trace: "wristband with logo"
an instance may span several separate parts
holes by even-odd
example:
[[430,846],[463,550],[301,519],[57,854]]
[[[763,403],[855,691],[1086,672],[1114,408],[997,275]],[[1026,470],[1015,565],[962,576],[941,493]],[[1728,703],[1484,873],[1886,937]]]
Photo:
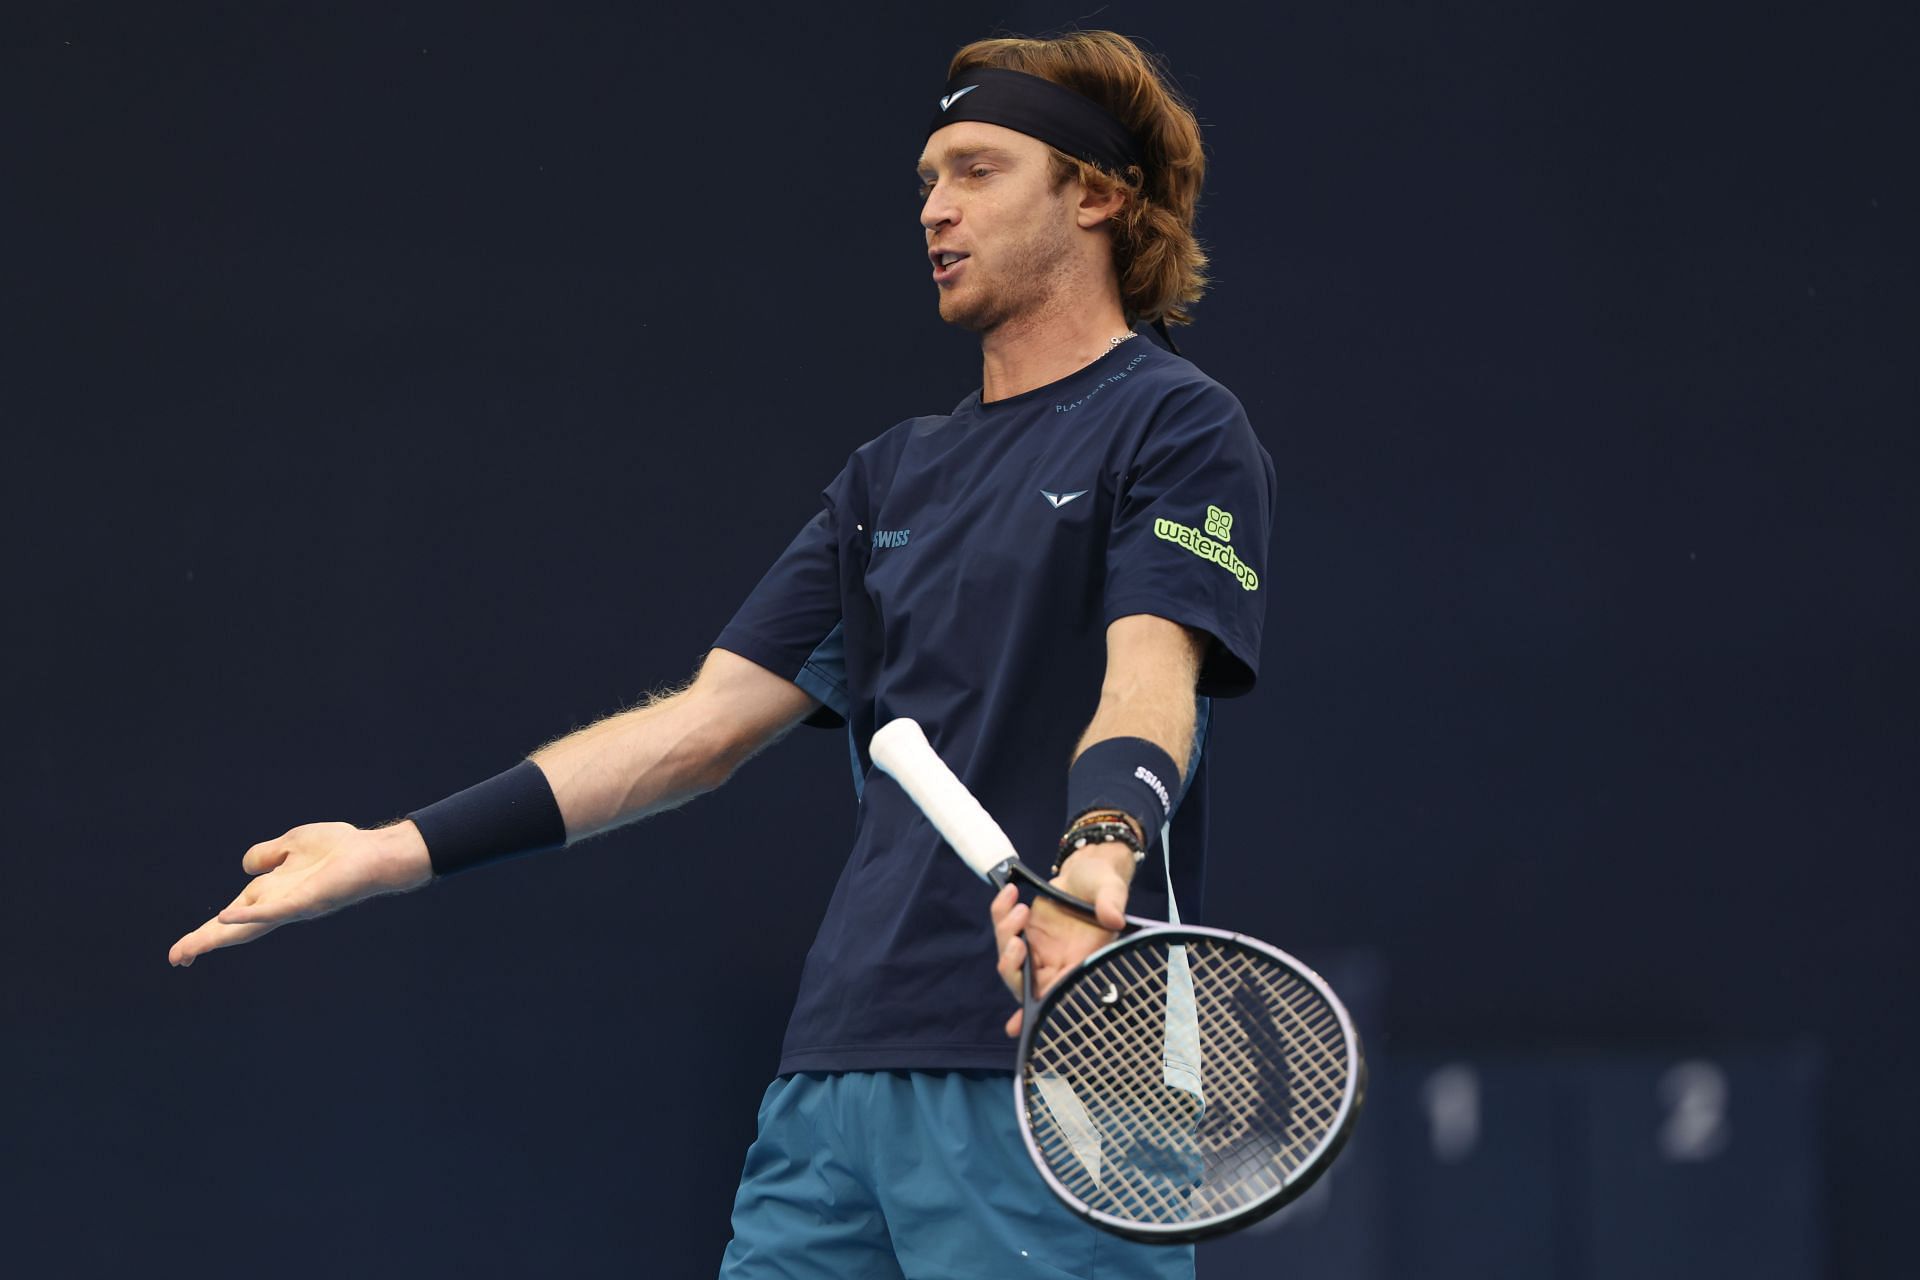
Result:
[[1105,739],[1086,748],[1073,763],[1068,778],[1068,824],[1095,810],[1116,810],[1135,820],[1143,834],[1145,845],[1151,849],[1171,811],[1173,789],[1179,787],[1180,775],[1174,761],[1164,750],[1149,740],[1131,737]]

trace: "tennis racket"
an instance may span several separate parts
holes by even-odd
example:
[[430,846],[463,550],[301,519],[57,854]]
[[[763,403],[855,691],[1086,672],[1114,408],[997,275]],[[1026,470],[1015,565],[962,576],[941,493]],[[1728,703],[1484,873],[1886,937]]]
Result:
[[[1278,949],[1240,934],[1129,917],[1124,932],[1036,999],[1030,947],[1025,966],[1024,1011],[1014,1083],[1022,1139],[1046,1184],[1078,1216],[1120,1235],[1153,1243],[1197,1240],[1246,1227],[1297,1197],[1323,1173],[1349,1137],[1364,1094],[1366,1067],[1348,1011],[1315,972]],[[896,718],[873,735],[869,757],[901,786],[964,861],[998,889],[1013,880],[1091,919],[1094,907],[1055,888],[1023,863],[1001,828],[935,753],[917,722]]]

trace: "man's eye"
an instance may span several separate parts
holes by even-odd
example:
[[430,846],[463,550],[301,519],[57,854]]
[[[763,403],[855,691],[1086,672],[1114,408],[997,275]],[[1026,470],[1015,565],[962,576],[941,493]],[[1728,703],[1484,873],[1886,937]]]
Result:
[[976,178],[983,178],[991,175],[992,171],[990,167],[983,165],[977,165],[969,170],[969,176]]
[[923,202],[929,197],[933,188],[933,184],[922,180],[918,185],[917,189],[919,197]]

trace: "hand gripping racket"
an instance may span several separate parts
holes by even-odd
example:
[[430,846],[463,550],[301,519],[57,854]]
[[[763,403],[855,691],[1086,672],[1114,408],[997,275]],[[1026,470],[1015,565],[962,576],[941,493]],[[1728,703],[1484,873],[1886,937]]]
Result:
[[[1246,1227],[1298,1196],[1324,1172],[1351,1133],[1365,1089],[1365,1060],[1349,1014],[1321,977],[1300,962],[1263,942],[1217,929],[1173,925],[1129,916],[1124,932],[1036,999],[1030,948],[1025,965],[1024,1012],[1014,1083],[1023,1141],[1046,1183],[1078,1216],[1125,1237],[1152,1242],[1192,1241]],[[1015,880],[1091,919],[1094,907],[1062,892],[1021,862],[1007,836],[933,750],[917,722],[898,718],[874,734],[870,759],[898,782],[962,859],[997,888]]]

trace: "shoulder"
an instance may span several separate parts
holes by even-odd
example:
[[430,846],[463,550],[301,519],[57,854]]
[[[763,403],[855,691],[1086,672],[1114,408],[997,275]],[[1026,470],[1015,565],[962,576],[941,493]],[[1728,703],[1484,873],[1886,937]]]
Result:
[[831,502],[842,500],[851,493],[867,490],[873,478],[890,475],[899,467],[902,456],[917,438],[940,432],[953,420],[951,414],[917,416],[902,420],[854,449],[840,471],[824,492]]
[[1241,402],[1230,390],[1183,356],[1156,348],[1157,358],[1152,368],[1152,375],[1165,412],[1186,416],[1209,416],[1246,423],[1247,415]]
[[915,440],[944,433],[977,397],[977,392],[951,413],[922,415],[904,419],[856,449],[851,460],[872,469],[875,463],[893,463]]
[[1140,371],[1150,377],[1152,410],[1138,445],[1143,449],[1176,448],[1203,440],[1229,444],[1265,458],[1266,454],[1241,401],[1229,389],[1186,358],[1156,347],[1152,362]]

